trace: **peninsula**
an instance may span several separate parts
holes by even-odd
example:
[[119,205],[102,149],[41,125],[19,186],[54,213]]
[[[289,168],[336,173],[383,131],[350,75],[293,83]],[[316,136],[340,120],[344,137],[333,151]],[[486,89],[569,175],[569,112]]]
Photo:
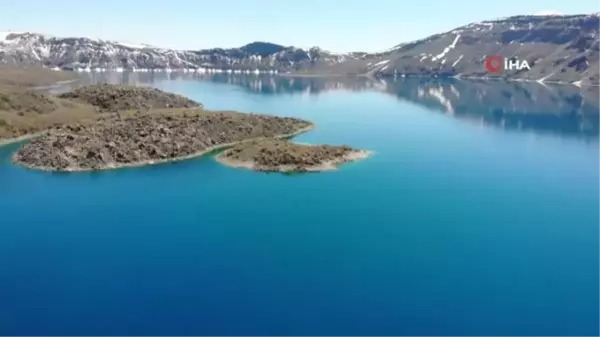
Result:
[[193,158],[215,150],[251,140],[267,138],[288,137],[307,131],[313,127],[312,123],[301,119],[232,112],[215,112],[185,109],[172,111],[161,111],[145,114],[138,113],[126,116],[110,116],[98,119],[95,123],[79,124],[75,123],[57,127],[32,140],[19,149],[13,156],[13,162],[29,168],[51,171],[85,171],[149,165]]
[[0,66],[0,144],[26,139],[54,127],[76,122],[80,123],[94,121],[111,113],[126,113],[134,111],[147,112],[154,110],[179,109],[203,109],[202,104],[183,96],[148,87],[140,87],[121,85],[111,85],[107,84],[83,86],[72,91],[58,95],[49,94],[40,88],[51,86],[51,83],[77,81],[78,77],[74,73],[58,72],[42,68],[30,67],[17,68],[13,67]]
[[286,140],[276,139],[265,139],[239,144],[223,152],[216,157],[217,161],[228,166],[246,168],[259,171],[276,172],[311,172],[333,170],[337,168],[340,164],[365,158],[369,156],[371,152],[363,150],[354,149],[348,146],[314,145],[297,144]]
[[[89,171],[148,165],[189,159],[217,150],[233,147],[217,157],[218,161],[227,165],[246,167],[261,171],[318,171],[332,169],[344,162],[368,156],[368,152],[353,149],[347,146],[301,145],[282,140],[312,129],[314,125],[308,121],[296,118],[243,113],[228,111],[206,111],[202,104],[182,96],[147,87],[100,84],[80,87],[72,91],[58,95],[50,95],[32,89],[33,80],[21,83],[7,82],[0,76],[0,102],[0,144],[31,139],[13,154],[13,162],[28,168],[49,171]],[[48,71],[37,69],[18,69],[20,74],[41,74],[40,78],[53,78]]]

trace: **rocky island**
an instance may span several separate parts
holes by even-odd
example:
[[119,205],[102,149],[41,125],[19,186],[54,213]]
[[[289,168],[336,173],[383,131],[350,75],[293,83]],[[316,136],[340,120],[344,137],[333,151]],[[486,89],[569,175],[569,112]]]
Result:
[[[202,104],[182,96],[165,92],[154,88],[104,84],[85,86],[56,96],[33,90],[35,81],[22,81],[18,83],[8,81],[12,76],[0,77],[0,144],[31,139],[13,154],[13,162],[28,168],[49,171],[86,171],[148,165],[182,160],[199,156],[220,149],[234,147],[217,157],[219,161],[230,166],[241,166],[263,171],[318,171],[335,168],[338,164],[368,156],[368,152],[356,150],[346,146],[301,145],[282,140],[311,129],[315,126],[310,122],[302,119],[225,111],[206,111]],[[54,79],[53,74],[43,69],[15,69],[20,74],[29,74],[31,78],[43,78]]]
[[365,158],[372,154],[368,151],[355,149],[348,146],[316,145],[299,144],[280,139],[263,139],[239,144],[223,152],[217,156],[217,161],[228,166],[246,168],[259,171],[276,172],[311,172],[333,170],[337,168],[340,164]]
[[132,166],[148,165],[193,158],[218,149],[254,139],[288,137],[311,129],[314,126],[310,122],[294,118],[230,112],[212,112],[200,110],[177,110],[144,114],[138,113],[126,116],[109,116],[99,119],[94,123],[81,124],[75,123],[56,127],[26,144],[13,155],[13,162],[31,168],[52,171],[77,171],[98,170]]

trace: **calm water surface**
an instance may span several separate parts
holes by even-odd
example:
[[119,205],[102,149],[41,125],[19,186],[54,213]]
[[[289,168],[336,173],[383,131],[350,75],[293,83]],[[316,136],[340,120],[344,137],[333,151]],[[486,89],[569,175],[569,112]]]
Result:
[[599,162],[597,90],[499,83],[364,80],[345,83],[335,80],[230,77],[196,78],[180,76],[133,79],[124,77],[94,80],[143,82],[196,99],[210,109],[228,109],[300,117],[316,122],[317,129],[295,138],[299,142],[345,144],[374,151],[373,157],[328,173],[295,175],[264,174],[221,166],[209,157],[173,164],[95,173],[53,174],[31,171],[10,164],[10,157],[19,144],[0,148],[0,334],[5,335],[190,335],[598,335]]

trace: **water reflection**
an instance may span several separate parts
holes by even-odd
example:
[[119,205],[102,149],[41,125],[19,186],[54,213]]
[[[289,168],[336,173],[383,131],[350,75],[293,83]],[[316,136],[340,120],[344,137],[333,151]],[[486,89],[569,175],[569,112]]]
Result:
[[443,81],[422,80],[418,81],[402,81],[394,83],[388,92],[392,93],[402,100],[411,101],[456,117],[479,121],[484,124],[494,125],[508,129],[515,129],[557,133],[558,134],[583,136],[587,138],[597,137],[599,133],[599,96],[597,87],[588,87],[580,88],[568,85],[548,85],[537,83],[490,81],[469,81],[453,80]]
[[599,131],[599,94],[597,86],[580,88],[568,85],[554,85],[525,82],[518,82],[423,79],[403,79],[387,80],[362,77],[348,78],[322,78],[314,77],[296,78],[268,75],[199,74],[195,73],[91,73],[85,74],[82,82],[69,84],[57,90],[63,91],[69,89],[73,86],[91,83],[103,83],[141,85],[150,85],[162,81],[203,80],[239,86],[252,93],[263,94],[293,94],[316,95],[335,90],[360,91],[378,91],[393,95],[400,100],[411,102],[448,115],[508,129],[529,130],[539,132],[550,132],[563,135],[597,138]]
[[58,88],[53,88],[54,92],[61,92],[70,89],[74,86],[102,83],[133,85],[151,84],[164,81],[205,80],[218,83],[237,85],[251,92],[262,94],[288,94],[292,93],[319,94],[325,91],[338,90],[350,90],[354,91],[369,90],[385,90],[389,83],[384,80],[376,80],[359,77],[353,78],[341,77],[331,78],[309,77],[302,78],[278,76],[265,74],[254,75],[222,74],[206,74],[174,72],[144,73],[127,73],[107,72],[105,73],[88,73],[82,74],[82,81],[66,84]]

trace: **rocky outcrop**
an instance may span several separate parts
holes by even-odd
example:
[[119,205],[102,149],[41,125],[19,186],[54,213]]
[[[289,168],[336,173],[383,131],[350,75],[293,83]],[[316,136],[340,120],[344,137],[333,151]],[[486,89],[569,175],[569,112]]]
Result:
[[282,172],[302,172],[332,170],[342,163],[365,158],[371,154],[367,151],[354,149],[348,146],[314,145],[309,145],[297,144],[286,140],[272,139],[266,139],[239,144],[225,151],[217,156],[217,160],[223,164],[235,167],[241,167],[259,171]]
[[82,87],[66,93],[60,94],[60,98],[75,100],[92,105],[103,111],[114,111],[139,109],[184,108],[200,108],[202,105],[183,96],[165,92],[155,88],[117,85],[103,84]]
[[13,159],[15,163],[31,168],[54,171],[74,171],[97,170],[130,166],[147,165],[190,158],[221,147],[257,138],[287,136],[306,131],[313,126],[310,122],[293,118],[229,112],[210,112],[194,110],[180,112],[140,114],[122,117],[118,116],[105,117],[91,124],[71,124],[57,127],[26,144],[14,154]]

